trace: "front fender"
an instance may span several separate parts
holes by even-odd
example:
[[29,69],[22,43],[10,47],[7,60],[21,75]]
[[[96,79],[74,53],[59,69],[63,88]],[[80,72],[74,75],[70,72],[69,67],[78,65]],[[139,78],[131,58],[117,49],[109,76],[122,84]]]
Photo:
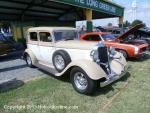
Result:
[[63,72],[57,74],[57,76],[61,76],[62,75],[69,69],[73,67],[79,67],[83,69],[87,74],[89,77],[90,78],[93,80],[98,80],[104,77],[106,78],[107,76],[105,72],[103,70],[99,65],[92,61],[86,60],[78,60],[76,61],[72,61],[63,71]]

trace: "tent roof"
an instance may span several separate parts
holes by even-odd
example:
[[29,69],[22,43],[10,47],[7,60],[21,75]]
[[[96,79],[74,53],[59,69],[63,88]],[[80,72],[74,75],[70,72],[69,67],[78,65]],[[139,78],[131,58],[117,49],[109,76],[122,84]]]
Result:
[[[43,20],[50,21],[48,20],[68,21],[72,21],[85,20],[85,16],[82,8],[89,8],[93,10],[93,19],[107,18],[114,17],[118,17],[123,16],[124,8],[118,5],[114,4],[110,2],[107,2],[103,0],[97,0],[96,4],[94,5],[85,3],[85,4],[78,2],[81,0],[0,0],[0,20]],[[86,2],[84,1],[88,2],[86,0],[83,1]]]

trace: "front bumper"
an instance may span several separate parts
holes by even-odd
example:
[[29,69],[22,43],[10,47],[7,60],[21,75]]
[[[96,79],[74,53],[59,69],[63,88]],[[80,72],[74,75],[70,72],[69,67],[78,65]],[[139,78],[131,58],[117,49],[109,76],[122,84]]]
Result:
[[141,53],[142,55],[145,54],[149,54],[149,49],[146,49],[148,50]]
[[136,56],[135,54],[136,58],[143,57],[145,55],[146,55],[150,54],[149,52],[150,50],[146,50],[148,51],[144,51],[142,52],[137,55]]
[[104,87],[110,84],[119,79],[125,75],[126,75],[126,74],[128,71],[128,66],[125,66],[124,68],[124,72],[123,70],[122,73],[119,75],[114,75],[110,80],[109,78],[105,81],[100,83],[100,87]]

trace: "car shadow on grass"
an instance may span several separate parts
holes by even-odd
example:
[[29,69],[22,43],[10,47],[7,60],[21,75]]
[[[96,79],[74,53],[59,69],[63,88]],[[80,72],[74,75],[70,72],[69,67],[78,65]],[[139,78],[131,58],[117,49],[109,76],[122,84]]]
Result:
[[128,59],[128,61],[135,62],[142,62],[146,61],[150,59],[150,55],[148,54],[146,54],[141,57],[140,58]]
[[124,82],[124,83],[128,81],[129,77],[131,76],[129,72],[127,72],[125,76],[124,76],[118,80],[112,83],[107,86],[103,87],[104,88],[99,87],[97,90],[92,96],[106,95],[107,95],[108,98],[113,96],[114,95],[124,87],[114,88],[114,87],[117,83],[118,82]]
[[4,81],[0,81],[0,93],[4,93],[10,91],[14,89],[16,89],[24,85],[24,82],[20,80],[15,79],[11,79],[11,80]]
[[[127,72],[125,76],[124,76],[118,80],[114,82],[109,85],[102,88],[98,87],[96,91],[96,92],[89,96],[94,96],[92,97],[103,95],[107,95],[108,93],[108,96],[110,92],[113,92],[117,89],[117,90],[121,90],[121,88],[116,88],[112,87],[116,85],[115,84],[118,82],[125,82],[123,83],[127,82],[129,77],[131,76],[129,72]],[[56,76],[49,73],[45,71],[40,69],[40,71],[41,71],[46,74],[54,78],[63,82],[67,82],[67,83],[71,84],[70,80],[69,73],[65,73],[64,75],[60,77],[56,77]],[[114,95],[113,93],[112,95]]]

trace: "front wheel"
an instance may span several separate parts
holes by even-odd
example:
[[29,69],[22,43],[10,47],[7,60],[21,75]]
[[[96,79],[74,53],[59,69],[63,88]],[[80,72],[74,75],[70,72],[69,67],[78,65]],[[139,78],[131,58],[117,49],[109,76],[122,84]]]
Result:
[[119,52],[123,54],[123,55],[127,60],[128,56],[127,52],[123,50],[119,50]]
[[97,85],[97,82],[89,78],[87,74],[82,69],[78,67],[74,67],[71,71],[70,75],[70,79],[73,86],[76,91],[82,94],[90,94],[94,93],[95,90]]

